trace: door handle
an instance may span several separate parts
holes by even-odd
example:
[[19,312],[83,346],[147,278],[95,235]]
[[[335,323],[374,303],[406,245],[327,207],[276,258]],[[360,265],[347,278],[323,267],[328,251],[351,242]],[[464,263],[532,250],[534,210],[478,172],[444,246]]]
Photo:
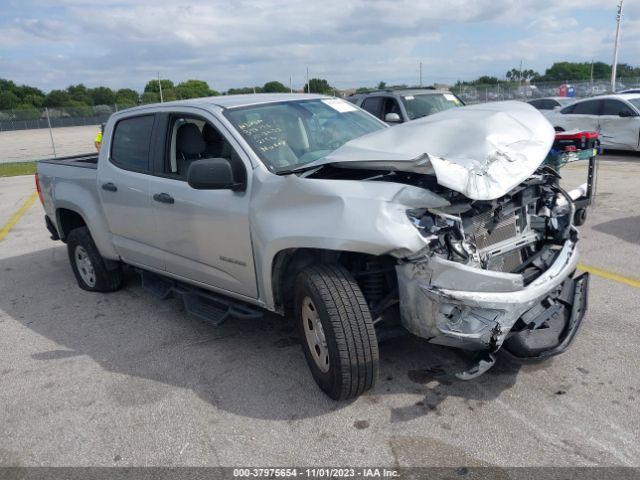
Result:
[[102,189],[108,191],[112,192],[116,192],[117,190],[117,186],[114,184],[110,182],[102,185]]
[[153,199],[156,201],[161,203],[172,204],[174,203],[174,198],[168,194],[166,193],[158,193],[153,195]]

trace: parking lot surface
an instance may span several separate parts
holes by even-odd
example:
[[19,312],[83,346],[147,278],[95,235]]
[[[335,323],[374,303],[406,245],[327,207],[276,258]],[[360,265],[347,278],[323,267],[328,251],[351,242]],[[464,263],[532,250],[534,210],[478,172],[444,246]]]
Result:
[[62,127],[50,130],[45,128],[41,129],[21,130],[0,132],[0,164],[5,163],[36,160],[55,157],[52,145],[52,139],[55,146],[55,152],[57,156],[75,155],[95,151],[94,139],[101,126],[90,126]]
[[[113,294],[94,294],[78,289],[69,265],[64,244],[49,240],[39,202],[33,204],[0,243],[0,465],[108,466],[149,465],[300,466],[554,466],[599,465],[640,466],[640,373],[638,369],[640,290],[630,284],[592,275],[589,310],[580,334],[568,352],[539,365],[519,366],[503,361],[477,380],[464,383],[450,376],[463,362],[456,353],[408,335],[381,344],[381,373],[376,387],[355,401],[335,403],[320,392],[310,375],[291,322],[269,315],[260,321],[230,320],[217,328],[186,314],[177,300],[158,301],[142,290],[138,277],[131,273],[123,290]],[[597,202],[581,232],[581,264],[632,279],[640,272],[640,157],[636,155],[606,155],[601,162]],[[32,177],[0,178],[0,229],[33,192]],[[573,164],[563,168],[565,186],[573,187],[585,181],[585,165]]]

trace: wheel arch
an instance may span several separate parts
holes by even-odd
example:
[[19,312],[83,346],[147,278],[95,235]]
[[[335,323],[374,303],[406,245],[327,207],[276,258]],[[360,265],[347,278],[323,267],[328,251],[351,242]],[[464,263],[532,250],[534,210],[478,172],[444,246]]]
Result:
[[60,238],[64,243],[73,229],[85,226],[89,228],[88,224],[82,215],[77,211],[67,208],[58,208],[56,211],[56,222]]
[[396,264],[398,260],[390,255],[375,255],[367,253],[316,248],[288,248],[278,252],[273,258],[271,265],[271,273],[272,299],[274,310],[279,313],[284,313],[289,310],[290,303],[293,299],[293,287],[298,272],[315,263],[334,263],[343,266],[352,274],[366,261],[377,262],[382,262],[388,265]]

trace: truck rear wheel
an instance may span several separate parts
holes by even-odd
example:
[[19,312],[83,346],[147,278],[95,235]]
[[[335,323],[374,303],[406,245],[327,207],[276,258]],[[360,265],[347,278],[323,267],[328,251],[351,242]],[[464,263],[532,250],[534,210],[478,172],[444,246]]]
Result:
[[297,278],[295,293],[295,313],[302,345],[306,359],[316,383],[327,395],[336,400],[355,398],[373,386],[377,378],[379,363],[378,345],[375,330],[367,304],[357,283],[345,268],[337,265],[313,265],[301,271]]
[[120,268],[108,270],[93,240],[87,227],[80,227],[71,231],[67,238],[67,246],[69,258],[73,272],[80,288],[88,291],[101,292],[112,292],[118,290],[122,284],[122,276]]

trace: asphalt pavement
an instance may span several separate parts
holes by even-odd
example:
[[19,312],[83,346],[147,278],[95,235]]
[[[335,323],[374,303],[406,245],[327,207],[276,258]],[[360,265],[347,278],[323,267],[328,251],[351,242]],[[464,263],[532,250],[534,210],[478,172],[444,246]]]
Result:
[[[638,368],[640,289],[602,276],[592,276],[589,310],[582,330],[569,351],[540,365],[519,366],[503,361],[475,381],[463,382],[449,376],[463,362],[457,353],[407,335],[381,344],[381,375],[375,388],[353,402],[334,402],[322,394],[311,378],[291,322],[269,314],[261,321],[230,320],[217,328],[186,314],[177,300],[158,301],[142,290],[138,276],[128,275],[125,289],[112,294],[92,294],[77,288],[63,243],[51,241],[44,226],[42,206],[36,200],[0,243],[0,465],[109,466],[193,465],[261,466],[556,466],[601,465],[640,466],[640,372]],[[597,203],[581,231],[581,264],[637,280],[640,262],[640,155],[605,155],[601,161]],[[31,177],[0,178],[0,229],[34,191]],[[585,165],[574,164],[563,169],[565,186],[582,184]]]

